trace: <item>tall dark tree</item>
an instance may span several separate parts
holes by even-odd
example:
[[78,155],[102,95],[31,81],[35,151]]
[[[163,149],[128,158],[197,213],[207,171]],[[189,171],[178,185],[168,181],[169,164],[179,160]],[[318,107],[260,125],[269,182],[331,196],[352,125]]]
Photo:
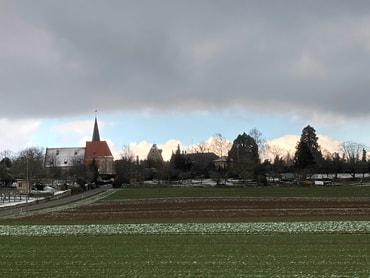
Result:
[[255,177],[255,171],[259,163],[259,159],[258,146],[255,139],[245,133],[243,133],[236,138],[233,142],[233,144],[228,154],[229,159],[232,164],[233,172],[242,178]]
[[365,177],[365,173],[369,172],[368,171],[367,154],[367,152],[364,147],[362,151],[362,156],[361,160],[359,164],[359,169],[362,174],[363,178]]
[[134,169],[135,165],[134,166],[134,161],[128,157],[124,156],[123,155],[122,159],[114,161],[115,169],[116,173],[117,173],[114,184],[115,187],[119,187],[124,184],[129,184],[132,177],[133,177],[134,173]]
[[0,162],[0,181],[4,183],[4,185],[7,185],[12,180],[10,172],[11,166],[12,168],[12,163],[10,158],[8,157],[4,157]]
[[175,153],[173,153],[171,157],[170,162],[171,167],[176,170],[187,171],[189,170],[191,165],[184,155],[182,154],[180,149],[180,145],[178,145],[178,147]]
[[302,169],[314,166],[315,162],[315,158],[308,145],[304,142],[299,142],[296,148],[296,151],[294,161],[295,167]]
[[335,174],[335,178],[337,178],[338,174],[339,173],[343,172],[344,166],[344,161],[343,157],[340,156],[338,152],[334,153],[332,157],[334,174]]
[[95,159],[93,159],[91,163],[88,165],[87,170],[87,178],[89,182],[97,182],[97,181],[99,174],[99,168]]
[[312,168],[319,165],[322,162],[323,158],[318,141],[318,137],[317,137],[315,129],[309,125],[302,130],[302,132],[299,143],[297,143],[295,156],[294,159],[294,164],[298,169]]
[[228,154],[229,158],[233,160],[234,162],[251,161],[256,163],[260,161],[259,160],[258,146],[254,138],[253,138],[245,133],[238,135],[238,136],[233,142],[233,144]]

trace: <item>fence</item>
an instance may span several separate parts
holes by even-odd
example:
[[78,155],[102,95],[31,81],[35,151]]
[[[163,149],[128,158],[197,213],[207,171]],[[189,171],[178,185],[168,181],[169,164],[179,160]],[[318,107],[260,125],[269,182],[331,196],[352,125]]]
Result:
[[21,191],[14,188],[0,188],[0,203],[4,203],[8,202],[9,203],[13,202],[17,202],[21,201],[26,197],[24,193],[24,192]]

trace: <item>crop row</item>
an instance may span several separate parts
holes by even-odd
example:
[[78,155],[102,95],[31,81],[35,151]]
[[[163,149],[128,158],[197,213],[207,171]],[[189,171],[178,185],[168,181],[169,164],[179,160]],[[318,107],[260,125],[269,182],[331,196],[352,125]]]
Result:
[[370,233],[370,221],[317,221],[315,222],[280,222],[234,223],[197,223],[163,224],[123,224],[101,225],[0,225],[0,236],[16,235],[29,236],[51,236],[74,235],[120,235],[181,234],[262,234],[282,233],[284,234],[307,233]]

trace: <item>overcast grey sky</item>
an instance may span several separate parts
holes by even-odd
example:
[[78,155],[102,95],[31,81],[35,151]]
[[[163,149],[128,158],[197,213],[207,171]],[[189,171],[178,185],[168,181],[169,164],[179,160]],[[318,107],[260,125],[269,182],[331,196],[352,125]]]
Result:
[[56,1],[48,0],[0,0],[0,92],[7,99],[0,112],[2,117],[49,117],[88,112],[94,107],[113,110],[180,110],[228,109],[237,106],[259,111],[272,110],[279,112],[287,110],[331,114],[346,117],[368,117],[370,57],[370,1],[262,1],[220,1],[214,0],[178,1],[174,0],[138,1],[109,0],[105,1],[79,0]]
[[[0,137],[2,148],[19,148],[25,145],[40,144],[50,146],[70,144],[91,135],[80,130],[92,130],[86,122],[93,120],[93,110],[98,109],[105,135],[111,139],[118,149],[125,144],[147,140],[145,146],[174,139],[186,141],[188,145],[204,140],[216,133],[221,133],[231,140],[241,133],[256,127],[271,140],[285,133],[299,135],[304,126],[311,123],[319,132],[340,140],[352,140],[367,144],[370,139],[365,127],[370,125],[369,95],[370,79],[370,1],[314,0],[138,0],[127,1],[123,0],[0,0],[0,92],[1,96],[0,129],[8,131]],[[71,142],[62,142],[61,137],[70,138]],[[187,130],[173,129],[177,125]],[[54,134],[63,130],[64,135]],[[67,125],[69,134],[64,130]]]

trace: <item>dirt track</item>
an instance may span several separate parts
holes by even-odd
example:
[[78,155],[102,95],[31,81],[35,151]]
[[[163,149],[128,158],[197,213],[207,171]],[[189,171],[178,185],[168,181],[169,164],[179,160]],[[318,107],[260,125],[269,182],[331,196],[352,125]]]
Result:
[[165,199],[153,199],[109,201],[99,201],[95,203],[51,213],[31,216],[27,217],[27,220],[38,221],[48,220],[49,221],[63,221],[106,220],[141,219],[206,218],[232,218],[255,217],[298,216],[319,216],[326,215],[330,216],[349,215],[370,215],[370,198],[171,198]]

